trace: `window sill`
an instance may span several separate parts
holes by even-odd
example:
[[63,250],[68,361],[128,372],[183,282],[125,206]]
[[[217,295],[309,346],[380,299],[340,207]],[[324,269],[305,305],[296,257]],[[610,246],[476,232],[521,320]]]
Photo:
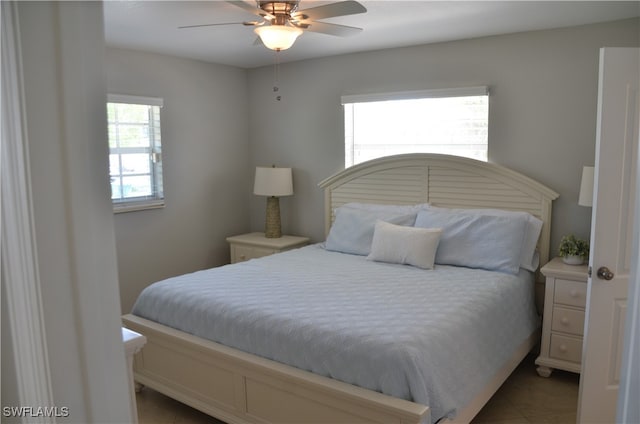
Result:
[[155,201],[137,202],[134,203],[116,204],[113,205],[113,211],[115,214],[138,211],[164,208],[165,204],[164,200],[153,200]]

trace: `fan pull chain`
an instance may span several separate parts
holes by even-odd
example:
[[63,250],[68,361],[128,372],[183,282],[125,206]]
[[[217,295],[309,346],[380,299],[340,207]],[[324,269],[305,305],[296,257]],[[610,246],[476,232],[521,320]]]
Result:
[[[276,50],[275,53],[274,75],[274,81],[273,92],[278,94],[279,90],[279,71],[280,65],[279,54],[280,50]],[[277,101],[281,101],[281,95],[277,94],[276,97],[275,97]]]

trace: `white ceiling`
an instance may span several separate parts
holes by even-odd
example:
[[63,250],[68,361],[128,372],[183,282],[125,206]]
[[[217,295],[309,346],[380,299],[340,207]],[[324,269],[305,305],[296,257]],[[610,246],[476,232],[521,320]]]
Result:
[[[640,16],[640,1],[433,1],[359,0],[367,9],[367,13],[323,20],[332,23],[360,27],[365,29],[355,36],[344,38],[309,32],[302,34],[291,49],[281,52],[279,61],[286,62],[363,51],[480,37],[484,36],[595,23]],[[135,1],[117,0],[104,2],[106,41],[108,45],[154,52],[246,68],[274,64],[274,52],[254,43],[256,36],[251,28],[239,24],[178,30],[178,26],[209,23],[238,22],[255,19],[254,15],[224,1]],[[301,0],[300,10],[334,2],[329,1]]]

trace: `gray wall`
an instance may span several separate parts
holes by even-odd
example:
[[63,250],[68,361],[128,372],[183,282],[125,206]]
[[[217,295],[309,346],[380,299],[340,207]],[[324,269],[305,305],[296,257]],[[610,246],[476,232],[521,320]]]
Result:
[[[249,71],[251,165],[274,164],[294,167],[294,197],[282,199],[283,232],[311,236],[316,242],[324,239],[323,212],[323,196],[316,183],[344,168],[343,117],[340,95],[350,94],[481,85],[490,85],[489,160],[514,169],[539,181],[561,194],[554,204],[552,235],[552,254],[556,253],[556,247],[562,235],[572,232],[583,238],[589,237],[591,209],[577,205],[582,166],[594,164],[599,47],[608,46],[639,46],[639,20],[626,20],[617,22],[554,30],[540,31],[347,55],[280,65],[280,102],[276,101],[272,89],[273,67],[257,68]],[[251,198],[251,223],[254,230],[262,228],[264,206],[259,198]]]
[[115,214],[115,222],[122,311],[129,312],[139,292],[150,283],[171,276],[228,263],[230,253],[224,237],[248,231],[249,218],[248,203],[251,190],[247,124],[248,102],[246,71],[238,68],[142,52],[118,49],[107,49],[106,57],[107,91],[113,93],[160,97],[164,99],[164,106],[161,111],[164,186],[166,207],[161,209]]

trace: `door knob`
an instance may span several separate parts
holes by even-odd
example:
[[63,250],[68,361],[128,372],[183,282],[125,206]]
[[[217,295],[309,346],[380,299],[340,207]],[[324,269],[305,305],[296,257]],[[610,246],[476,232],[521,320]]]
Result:
[[598,278],[606,280],[610,280],[614,278],[614,273],[610,271],[607,267],[600,267],[597,272],[597,274]]

